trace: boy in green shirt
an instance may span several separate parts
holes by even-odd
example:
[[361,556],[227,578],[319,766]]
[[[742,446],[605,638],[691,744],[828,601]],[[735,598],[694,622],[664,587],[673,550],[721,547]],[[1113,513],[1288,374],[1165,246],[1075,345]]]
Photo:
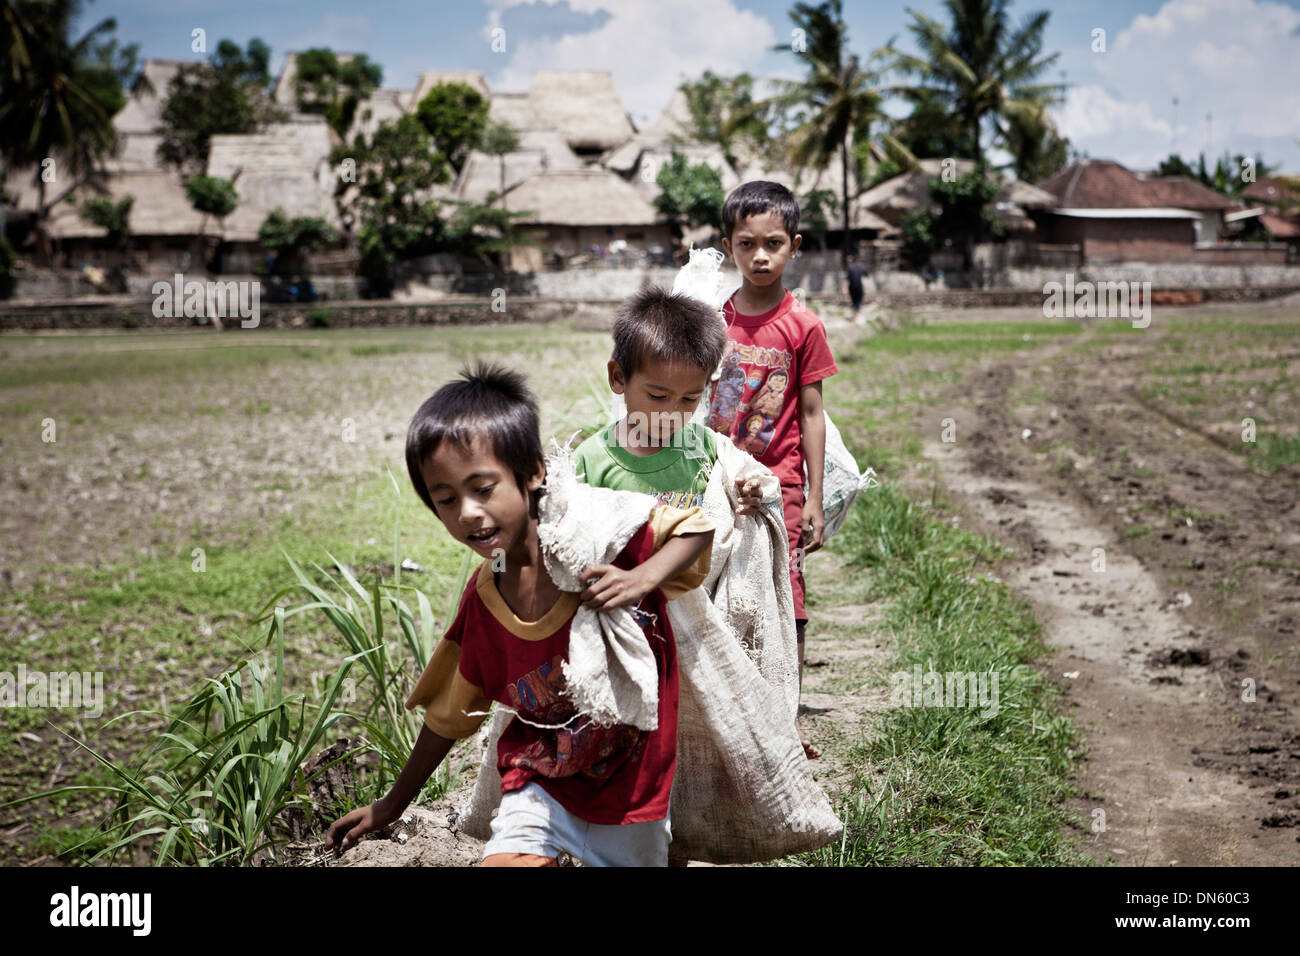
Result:
[[[627,415],[584,441],[574,453],[576,476],[590,485],[652,494],[666,504],[681,507],[700,506],[717,456],[717,436],[711,429],[691,419],[727,344],[726,330],[716,312],[697,299],[650,286],[631,297],[620,309],[613,328],[614,350],[607,367],[611,390],[625,399]],[[763,502],[758,479],[736,479],[740,515],[757,513]]]

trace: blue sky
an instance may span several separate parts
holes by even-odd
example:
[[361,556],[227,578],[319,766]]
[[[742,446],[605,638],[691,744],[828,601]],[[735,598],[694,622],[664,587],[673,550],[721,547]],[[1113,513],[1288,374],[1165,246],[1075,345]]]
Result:
[[[191,30],[204,28],[210,48],[227,36],[241,43],[256,35],[271,44],[276,71],[286,51],[318,46],[366,53],[384,67],[384,86],[410,88],[422,69],[480,69],[493,89],[522,90],[535,69],[607,69],[635,120],[645,122],[661,111],[679,81],[704,71],[798,77],[797,57],[769,49],[791,39],[788,0],[390,0],[361,3],[324,0],[96,0],[87,5],[80,26],[112,15],[122,41],[139,43],[144,57],[191,58]],[[1096,158],[1112,158],[1138,168],[1150,166],[1176,148],[1184,155],[1261,152],[1267,162],[1300,174],[1300,0],[1105,0],[1040,3],[1017,0],[1009,7],[1014,19],[1049,8],[1045,50],[1060,53],[1049,78],[1071,84],[1068,98],[1057,112],[1058,124],[1075,145]],[[895,36],[910,50],[907,6],[943,22],[942,0],[915,0],[907,4],[845,1],[852,49],[863,55]],[[1105,52],[1094,52],[1094,30],[1105,30]],[[505,50],[492,50],[493,28],[500,28]]]

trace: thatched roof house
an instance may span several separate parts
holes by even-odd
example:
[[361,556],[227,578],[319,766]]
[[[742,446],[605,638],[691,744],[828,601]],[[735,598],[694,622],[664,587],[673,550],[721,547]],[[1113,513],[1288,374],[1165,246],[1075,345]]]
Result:
[[644,248],[656,244],[666,247],[673,241],[670,227],[658,217],[653,207],[636,189],[612,172],[598,168],[582,168],[535,174],[507,192],[506,199],[509,209],[530,212],[520,223],[544,243],[545,251],[519,245],[512,253],[512,266],[525,271],[534,271],[543,265],[543,251],[563,258],[584,253],[595,247],[605,250],[620,240]]
[[[502,191],[502,160],[504,160],[505,189],[509,190],[535,175],[561,171],[582,169],[586,166],[569,147],[557,130],[531,129],[520,132],[520,149],[499,157],[475,150],[470,153],[457,180],[455,191],[456,198],[477,203],[485,202],[490,194]],[[507,199],[507,206],[511,206],[511,200]]]
[[657,119],[635,133],[625,142],[606,155],[603,161],[605,167],[619,173],[651,203],[661,192],[656,180],[659,171],[670,162],[674,151],[682,154],[690,165],[706,164],[718,172],[723,190],[729,192],[742,182],[718,145],[691,142],[688,138],[689,116],[685,96],[679,89]]
[[[120,134],[154,133],[162,128],[161,111],[168,95],[171,82],[182,66],[198,66],[196,61],[145,59],[141,71],[148,84],[138,81],[124,107],[114,118],[114,126]],[[152,92],[147,92],[147,84],[152,86]]]
[[339,221],[333,198],[335,171],[327,161],[331,146],[330,130],[323,117],[301,117],[292,122],[273,125],[265,134],[212,136],[207,175],[234,180],[239,199],[237,209],[223,222],[223,237],[230,242],[256,242],[258,230],[268,214],[277,208],[283,209],[288,217],[319,216],[337,228]]
[[[938,206],[929,196],[929,183],[943,175],[946,159],[919,159],[917,169],[904,172],[889,178],[861,193],[854,201],[854,215],[873,215],[887,223],[891,231],[896,231],[906,214],[923,209],[938,212]],[[1014,179],[1004,179],[996,201],[998,214],[1007,221],[1012,231],[1028,232],[1035,228],[1028,213],[1055,206],[1055,196],[1042,189]],[[957,177],[968,175],[975,169],[973,160],[955,159],[951,168]]]
[[558,130],[572,149],[580,155],[593,155],[619,145],[633,135],[634,128],[626,112],[608,71],[537,71],[533,77],[528,93],[531,111],[541,125],[552,127]]

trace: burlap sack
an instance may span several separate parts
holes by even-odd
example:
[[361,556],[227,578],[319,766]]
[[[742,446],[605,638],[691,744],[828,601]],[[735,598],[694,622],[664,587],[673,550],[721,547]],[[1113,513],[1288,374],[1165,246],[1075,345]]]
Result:
[[[719,456],[704,497],[704,510],[716,523],[711,570],[703,586],[669,603],[669,617],[677,643],[680,692],[678,749],[671,808],[674,857],[719,863],[757,862],[823,846],[839,837],[841,825],[811,773],[794,724],[798,703],[798,669],[784,525],[778,483],[768,470],[727,442],[719,442]],[[478,781],[459,817],[467,834],[487,840],[492,815],[500,801],[500,778],[496,767],[497,743],[512,715],[499,706],[479,736],[484,748]],[[761,516],[736,518],[735,476],[760,476],[766,505]],[[548,476],[567,463],[554,460],[548,463]]]

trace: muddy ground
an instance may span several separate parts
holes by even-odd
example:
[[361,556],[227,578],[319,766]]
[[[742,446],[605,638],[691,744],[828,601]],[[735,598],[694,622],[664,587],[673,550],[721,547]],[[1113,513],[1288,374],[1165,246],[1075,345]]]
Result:
[[[1068,342],[983,367],[951,391],[939,408],[917,416],[939,484],[954,496],[975,529],[1002,541],[1018,553],[1007,582],[1034,603],[1055,653],[1050,668],[1063,685],[1090,752],[1080,780],[1086,796],[1075,807],[1091,830],[1088,841],[1098,858],[1134,865],[1295,865],[1300,854],[1300,465],[1262,475],[1229,447],[1235,422],[1257,410],[1254,388],[1211,402],[1197,413],[1149,397],[1148,357],[1161,350],[1173,324],[1157,324],[1094,353],[1073,352]],[[1279,375],[1294,384],[1300,377],[1298,325]],[[1244,312],[1238,352],[1259,350]],[[1295,411],[1280,394],[1272,416],[1295,422]],[[955,420],[956,441],[941,441],[939,418]],[[1195,327],[1195,309],[1177,317]]]

